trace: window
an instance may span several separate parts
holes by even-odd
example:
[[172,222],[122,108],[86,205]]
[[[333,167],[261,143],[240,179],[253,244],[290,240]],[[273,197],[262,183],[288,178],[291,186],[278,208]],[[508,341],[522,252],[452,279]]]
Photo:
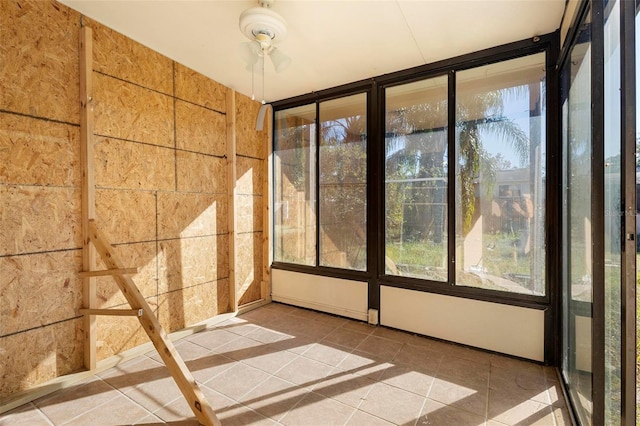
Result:
[[545,92],[545,54],[540,53],[529,56],[462,71],[456,74],[455,164],[456,168],[455,190],[456,210],[456,285],[535,295],[545,294],[545,120],[546,111]]
[[370,293],[380,283],[473,297],[484,297],[479,291],[490,291],[511,303],[519,299],[543,305],[547,303],[546,237],[546,84],[547,52],[542,44],[529,45],[528,52],[513,50],[517,57],[472,68],[440,70],[420,78],[409,73],[396,78],[381,77],[381,83],[354,83],[353,90],[342,87],[338,96],[331,92],[300,98],[304,105],[284,103],[285,107],[275,107],[275,266],[298,270],[332,276],[370,282]]
[[447,184],[448,86],[446,75],[386,89],[385,175],[385,274],[398,275],[448,282]]
[[622,282],[622,252],[621,229],[623,229],[622,191],[624,182],[621,173],[622,169],[621,110],[621,72],[620,5],[617,0],[608,2],[605,8],[604,31],[604,159],[605,163],[604,174],[605,187],[604,192],[604,265],[605,271],[604,275],[605,341],[604,353],[605,373],[605,424],[614,424],[621,418],[622,382],[621,372],[622,332],[622,308],[621,304]]
[[[275,187],[274,196],[274,261],[311,266],[323,266],[361,271],[366,270],[367,264],[367,180],[367,95],[363,93],[337,99],[276,111],[275,117],[274,176]],[[316,205],[316,193],[320,201]]]
[[570,50],[570,57],[562,71],[563,159],[563,284],[563,313],[562,324],[563,336],[562,373],[569,390],[569,395],[580,423],[586,425],[592,424],[593,406],[592,381],[592,298],[593,290],[592,221],[592,174],[591,161],[593,149],[592,139],[591,90],[591,13],[589,12],[580,27],[577,42]]
[[320,226],[320,264],[325,266],[357,270],[366,270],[366,259],[367,153],[366,93],[319,103],[320,123],[319,185],[320,204],[319,208]]
[[284,262],[306,265],[316,265],[316,217],[315,206],[316,198],[315,172],[316,162],[316,107],[312,104],[276,112],[275,117],[274,178],[275,187],[274,210],[274,260]]

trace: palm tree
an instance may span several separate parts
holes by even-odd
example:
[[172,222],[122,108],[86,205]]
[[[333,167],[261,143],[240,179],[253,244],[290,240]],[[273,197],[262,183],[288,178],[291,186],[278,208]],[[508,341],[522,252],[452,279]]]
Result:
[[[529,139],[519,125],[503,114],[505,97],[509,95],[508,90],[503,89],[471,96],[457,104],[456,132],[458,143],[457,173],[459,177],[460,203],[463,219],[462,230],[465,235],[472,225],[477,203],[476,190],[477,180],[481,173],[485,181],[484,187],[492,192],[498,161],[482,145],[482,136],[493,136],[511,146],[515,150],[522,167],[528,163],[529,155]],[[411,174],[414,179],[441,177],[446,176],[445,163],[447,155],[446,128],[441,124],[446,123],[447,101],[443,101],[418,104],[388,112],[387,117],[387,135],[386,178]],[[430,227],[435,219],[426,223],[417,231],[424,236],[428,235]],[[398,208],[389,204],[390,199],[397,199],[401,194],[387,194],[388,208]],[[414,221],[415,209],[404,219]],[[415,192],[406,201],[416,200],[420,198]],[[433,230],[433,236],[436,242],[441,235]],[[415,187],[416,192],[422,187],[433,183],[424,182],[423,186]],[[434,142],[440,149],[434,151]],[[438,137],[442,141],[433,141]]]

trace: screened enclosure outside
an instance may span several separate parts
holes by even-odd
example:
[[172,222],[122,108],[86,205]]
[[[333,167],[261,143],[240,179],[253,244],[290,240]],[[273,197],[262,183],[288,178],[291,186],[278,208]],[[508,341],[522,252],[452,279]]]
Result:
[[456,168],[455,190],[456,210],[456,285],[535,295],[545,295],[545,147],[546,143],[545,60],[544,53],[533,55],[458,72],[456,78],[455,164]]
[[448,282],[447,207],[447,160],[448,76],[442,76],[386,89],[385,175],[385,274],[401,275],[437,281]]
[[315,211],[316,193],[316,140],[316,104],[303,106],[275,112],[274,180],[274,261],[316,266],[316,215]]

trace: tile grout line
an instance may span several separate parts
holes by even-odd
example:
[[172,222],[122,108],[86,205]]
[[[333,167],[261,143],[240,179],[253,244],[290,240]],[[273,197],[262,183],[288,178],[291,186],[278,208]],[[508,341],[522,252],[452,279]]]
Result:
[[[305,398],[307,394],[311,392],[311,390],[307,390],[303,387],[289,381],[280,377],[275,375],[278,372],[290,364],[296,359],[301,356],[297,353],[296,356],[288,362],[286,363],[274,372],[269,374],[267,378],[250,389],[238,398],[241,399],[259,386],[264,383],[269,379],[274,378],[285,382],[289,384],[294,387],[302,389],[306,391],[305,395],[290,409],[281,416],[281,419],[285,417],[297,404]],[[233,399],[233,401],[256,412],[266,418],[271,419],[281,425],[280,421],[270,416],[267,416],[255,410],[239,401],[240,400]],[[246,366],[251,368],[256,368],[246,364],[241,361],[236,361],[234,362],[242,363]],[[256,369],[260,371],[265,371],[260,369]]]
[[[250,353],[248,358],[237,360],[227,357],[225,355],[203,346],[186,338],[182,340],[206,350],[208,354],[212,356],[219,355],[229,359],[229,368],[239,364],[243,364],[248,367],[267,373],[267,377],[237,398],[230,398],[205,384],[214,378],[219,376],[228,370],[228,368],[209,377],[201,384],[216,393],[224,396],[239,406],[259,415],[264,418],[268,418],[279,424],[284,424],[270,416],[265,415],[243,403],[239,401],[249,393],[253,391],[268,380],[275,378],[291,385],[292,388],[305,390],[301,398],[289,409],[283,413],[279,413],[280,418],[283,419],[294,410],[301,407],[304,403],[301,401],[308,401],[311,392],[325,399],[329,399],[353,409],[344,424],[348,424],[356,414],[356,410],[369,416],[385,420],[378,416],[370,413],[361,409],[375,386],[379,384],[384,384],[384,371],[375,379],[371,380],[371,386],[359,399],[355,407],[351,404],[347,404],[333,397],[327,397],[316,391],[317,388],[331,378],[333,379],[332,374],[327,373],[320,378],[313,380],[312,388],[307,388],[275,375],[286,367],[300,358],[320,363],[330,368],[329,372],[334,371],[337,378],[357,373],[349,373],[352,369],[345,370],[339,366],[350,356],[354,354],[359,346],[372,335],[379,338],[397,343],[401,343],[389,361],[381,361],[381,365],[387,363],[391,365],[401,365],[396,360],[401,352],[406,348],[411,347],[420,347],[411,344],[407,341],[402,342],[373,334],[375,329],[367,334],[361,331],[351,330],[345,327],[352,322],[346,321],[334,326],[332,322],[326,322],[318,320],[318,315],[311,320],[332,327],[331,331],[319,337],[310,340],[311,345],[303,350],[300,354],[285,348],[276,348],[275,346],[273,351],[267,353],[289,352],[294,356],[288,361],[282,364],[278,363],[273,373],[247,364],[244,361],[255,356]],[[248,336],[259,329],[266,330],[279,335],[293,337],[300,337],[304,335],[304,332],[290,333],[282,332],[277,330],[278,326],[275,323],[273,329],[269,328],[269,323],[274,320],[267,320],[263,325],[258,319],[255,323],[247,322],[258,328],[246,334],[237,334],[218,327],[220,323],[207,331],[221,330],[226,331],[236,336],[229,343],[237,340],[243,337],[262,345],[276,344],[288,340],[284,338],[272,342],[264,342]],[[324,345],[345,353],[346,354],[336,365],[328,364],[323,361],[304,355],[317,345]],[[338,330],[347,330],[359,333],[368,336],[363,339],[364,340],[354,347],[347,347],[326,339]],[[484,421],[489,422],[489,408],[490,402],[489,393],[491,390],[491,385],[496,371],[502,372],[502,370],[508,369],[517,368],[517,365],[512,367],[508,366],[494,365],[489,362],[489,374],[486,380],[486,384],[487,398],[484,405]],[[446,364],[446,357],[440,357],[437,361],[437,367],[427,391],[426,396],[422,396],[423,400],[418,415],[414,422],[409,424],[417,425],[425,408],[430,395],[433,390],[437,377],[440,377],[442,367]],[[545,401],[543,404],[548,412],[553,417],[552,424],[562,424],[556,417],[554,413],[554,407],[551,396],[552,390],[548,387],[553,384],[547,379],[544,367],[541,371],[544,387]],[[153,412],[133,400],[119,389],[115,387],[99,376],[95,375],[96,380],[100,380],[121,395],[125,396],[127,400],[142,408],[144,412],[157,418],[164,422],[162,419],[155,414],[159,409]],[[65,419],[65,424],[70,424],[79,417],[97,409],[118,399],[117,394],[114,397],[78,415],[71,419]],[[30,403],[45,420],[55,426],[42,410],[33,403]],[[284,320],[294,321],[298,318],[306,318],[303,316],[295,316],[288,314]],[[464,408],[460,408],[450,404],[442,404],[447,407],[456,408],[465,412],[476,414],[475,412],[468,411]],[[181,397],[177,397],[161,407],[162,408],[167,407]],[[426,348],[447,355],[446,351]],[[392,387],[406,391],[407,389],[388,384]],[[376,356],[375,354],[371,354],[364,352],[363,356]],[[473,361],[462,356],[461,360],[468,361]],[[280,318],[285,313],[277,311]],[[146,354],[142,354],[145,358],[151,358]],[[215,348],[225,345],[227,343],[223,343]],[[416,371],[422,372],[422,370],[412,369]],[[532,401],[540,403],[537,399]],[[560,400],[566,403],[562,397]],[[305,346],[304,344],[296,347]],[[567,408],[561,408],[563,411]],[[347,391],[342,391],[341,394]]]
[[[94,376],[96,377],[107,385],[111,387],[123,396],[128,400],[135,405],[139,407],[148,414],[137,420],[141,420],[149,415],[151,415],[163,422],[166,423],[161,417],[155,414],[156,412],[177,400],[183,396],[181,396],[176,398],[164,405],[159,407],[156,411],[152,411],[133,399],[128,394],[113,386],[105,380],[98,376]],[[166,368],[164,363],[159,362],[154,359],[146,354],[141,355],[156,363],[161,367]],[[142,362],[141,360],[137,362]],[[123,372],[125,374],[129,373]],[[134,386],[134,388],[138,388]],[[113,400],[107,401],[109,402]]]
[[41,417],[51,426],[55,426],[55,425],[51,419],[38,407],[33,403],[35,402],[30,402],[29,404],[33,409],[34,407],[36,411],[39,415]]
[[[156,418],[161,421],[165,423],[163,419],[150,410],[145,407],[136,401],[132,399],[129,395],[125,393],[121,393],[124,397],[137,406],[144,410],[147,414],[144,416],[136,420],[136,422],[141,420],[150,415],[154,416]],[[161,407],[159,408],[163,408],[165,407]]]
[[428,399],[428,397],[425,397],[422,404],[420,408],[420,410],[415,420],[414,425],[415,426],[417,426],[425,407]]
[[[74,424],[71,422],[86,414],[96,410],[96,409],[105,405],[111,402],[116,399],[120,395],[124,395],[120,390],[115,388],[108,383],[103,380],[98,376],[94,375],[95,381],[100,381],[112,389],[116,391],[116,395],[113,397],[105,401],[100,404],[94,406],[89,410],[81,413],[59,424],[61,426]],[[85,386],[94,382],[92,381],[87,383],[81,384],[79,387]]]

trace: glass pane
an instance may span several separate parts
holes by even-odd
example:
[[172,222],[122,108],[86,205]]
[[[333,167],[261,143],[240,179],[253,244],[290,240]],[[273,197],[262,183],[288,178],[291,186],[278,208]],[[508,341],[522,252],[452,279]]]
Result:
[[563,280],[563,359],[562,372],[569,389],[569,396],[572,400],[581,424],[588,425],[592,423],[592,382],[591,337],[592,328],[591,317],[592,284],[591,219],[591,156],[592,152],[591,129],[591,92],[590,19],[586,20],[577,36],[577,44],[573,46],[567,64],[563,70],[563,146],[565,161],[563,184],[563,220],[564,224],[563,247],[566,247],[563,258],[564,275]]
[[385,274],[401,275],[447,282],[447,112],[448,78],[444,76],[386,89],[385,175]]
[[316,266],[316,216],[315,211],[316,193],[315,174],[316,160],[316,128],[315,121],[316,109],[315,104],[275,112],[274,177],[274,260],[284,262]]
[[457,73],[456,136],[456,283],[460,285],[526,294],[545,295],[545,225],[544,221],[545,201],[545,110],[545,54],[534,55],[467,70]]
[[366,246],[367,169],[366,160],[367,134],[366,111],[367,94],[360,94],[320,103],[320,152],[319,156],[320,184],[320,265],[357,270],[367,270]]
[[621,284],[622,275],[621,236],[623,214],[622,207],[621,146],[621,99],[620,95],[621,85],[620,75],[621,71],[620,48],[620,12],[619,1],[608,1],[605,10],[604,45],[605,68],[604,89],[604,139],[605,173],[604,204],[605,212],[604,216],[605,294],[605,346],[604,350],[605,372],[605,424],[619,424],[621,420]]

